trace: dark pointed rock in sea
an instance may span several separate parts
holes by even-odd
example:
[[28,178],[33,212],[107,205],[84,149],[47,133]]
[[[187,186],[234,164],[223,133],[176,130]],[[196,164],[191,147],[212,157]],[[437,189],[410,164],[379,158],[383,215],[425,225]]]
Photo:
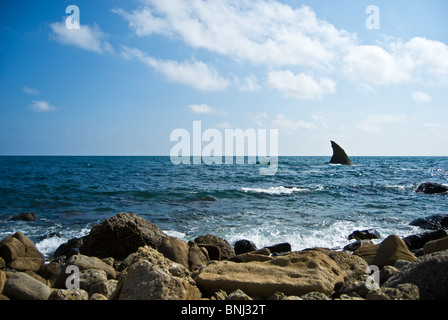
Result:
[[420,193],[431,194],[438,194],[448,192],[448,186],[443,185],[441,184],[429,182],[425,182],[425,183],[420,184],[416,190],[416,192]]
[[333,141],[331,141],[331,143],[333,150],[333,155],[329,163],[332,164],[352,165],[353,165],[352,161],[350,159],[347,155],[345,151],[339,145]]

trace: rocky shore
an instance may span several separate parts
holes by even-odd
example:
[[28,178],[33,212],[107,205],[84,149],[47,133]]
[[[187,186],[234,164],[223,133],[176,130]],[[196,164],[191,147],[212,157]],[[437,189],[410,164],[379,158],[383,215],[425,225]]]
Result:
[[[277,244],[263,248],[257,248],[250,241],[242,239],[231,246],[226,240],[214,235],[204,235],[186,242],[178,238],[164,234],[159,227],[132,213],[120,213],[93,227],[87,236],[71,240],[59,247],[51,259],[45,258],[30,239],[19,231],[0,241],[0,300],[433,300],[448,299],[448,236],[444,228],[437,228],[404,238],[392,235],[383,238],[374,230],[355,230],[348,238],[348,245],[342,250],[337,251],[326,248],[312,248],[292,252],[289,243]],[[374,244],[371,239],[379,239],[379,243]]]

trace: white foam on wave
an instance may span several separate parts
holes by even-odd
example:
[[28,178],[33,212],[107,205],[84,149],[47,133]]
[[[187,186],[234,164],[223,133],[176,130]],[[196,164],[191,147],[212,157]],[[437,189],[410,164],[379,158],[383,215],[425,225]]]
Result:
[[255,193],[270,194],[274,195],[287,194],[291,194],[297,192],[301,192],[308,191],[311,189],[295,187],[291,187],[277,186],[278,187],[260,188],[256,188],[242,187],[240,190],[244,192],[251,193]]
[[174,230],[163,230],[164,233],[169,236],[178,238],[182,240],[187,241],[189,240],[186,234],[185,233]]
[[90,232],[90,227],[87,226],[78,231],[67,231],[61,236],[55,236],[46,238],[40,241],[35,243],[36,248],[46,257],[51,257],[58,247],[62,244],[66,242],[71,239],[76,238],[82,237],[86,235]]
[[55,237],[46,238],[40,241],[35,244],[37,248],[44,256],[48,257],[52,256],[56,249],[62,244],[70,240],[64,237],[59,237],[53,236]]
[[318,247],[327,248],[335,250],[341,250],[354,240],[348,240],[348,236],[356,230],[376,229],[380,234],[382,239],[375,239],[371,242],[379,243],[392,233],[402,237],[413,234],[413,230],[408,227],[397,230],[396,227],[385,228],[378,225],[373,225],[359,221],[353,221],[337,220],[330,224],[312,228],[297,226],[286,228],[271,226],[258,227],[244,230],[230,230],[223,238],[233,245],[236,241],[244,239],[250,240],[255,244],[257,248],[261,248],[272,245],[286,242],[290,244],[293,251],[298,251],[310,248]]

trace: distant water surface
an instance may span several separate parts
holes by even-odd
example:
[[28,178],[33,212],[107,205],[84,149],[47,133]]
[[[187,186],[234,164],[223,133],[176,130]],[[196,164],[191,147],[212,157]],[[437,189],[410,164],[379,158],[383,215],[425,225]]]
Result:
[[[219,235],[232,243],[240,239],[251,239],[258,247],[283,242],[290,242],[294,250],[317,246],[341,248],[348,243],[347,236],[356,229],[374,228],[382,235],[396,234],[402,236],[423,231],[408,224],[416,218],[439,213],[448,213],[448,195],[428,195],[415,193],[416,186],[425,181],[448,184],[448,157],[351,157],[356,166],[327,165],[328,157],[280,157],[278,172],[272,176],[260,176],[259,165],[246,164],[198,165],[173,165],[168,157],[0,157],[0,239],[20,230],[35,242],[41,251],[50,256],[60,243],[87,234],[93,225],[120,212],[133,212],[158,226],[168,234],[189,240],[206,233]],[[12,221],[7,218],[23,212],[34,212],[39,217],[37,221]],[[60,237],[44,238],[51,233],[58,233]]]

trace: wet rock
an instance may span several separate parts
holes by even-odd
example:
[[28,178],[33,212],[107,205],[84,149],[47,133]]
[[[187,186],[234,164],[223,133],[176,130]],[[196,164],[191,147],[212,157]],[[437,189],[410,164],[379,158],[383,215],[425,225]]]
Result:
[[270,246],[264,247],[268,249],[269,249],[271,253],[282,253],[291,252],[291,245],[288,243],[281,243]]
[[234,250],[236,255],[253,251],[257,249],[255,244],[251,241],[249,240],[243,239],[235,242],[234,246]]
[[369,229],[365,230],[357,230],[355,231],[351,234],[348,237],[349,240],[355,239],[356,240],[365,240],[376,239],[380,239],[381,237],[378,231],[374,229]]
[[16,215],[13,216],[9,219],[12,220],[31,221],[33,221],[37,220],[37,215],[35,213],[31,213],[32,212],[28,213],[23,213]]
[[422,227],[420,228],[425,229],[435,230],[440,229],[448,229],[448,214],[435,214],[437,215],[432,215],[427,217],[421,218],[416,219],[411,222],[410,225]]
[[331,159],[329,163],[333,164],[352,165],[353,165],[352,161],[350,159],[347,155],[344,149],[339,146],[338,144],[333,141],[331,141],[331,145],[333,150],[333,154]]
[[420,184],[417,188],[416,191],[416,192],[428,194],[437,194],[444,193],[448,191],[448,186],[443,185],[441,184],[429,182],[428,182]]
[[430,241],[435,240],[442,238],[447,237],[448,235],[445,230],[441,229],[436,229],[438,230],[429,231],[422,233],[408,236],[404,238],[403,239],[410,251],[411,250],[416,250],[422,248],[425,244],[426,243]]
[[53,258],[57,258],[62,256],[66,256],[66,259],[69,259],[72,255],[77,254],[79,254],[79,248],[81,247],[82,243],[82,238],[73,238],[62,244],[57,248],[53,254]]
[[373,245],[374,243],[370,240],[357,240],[347,245],[343,248],[343,250],[348,251],[355,251],[361,247],[365,245]]

